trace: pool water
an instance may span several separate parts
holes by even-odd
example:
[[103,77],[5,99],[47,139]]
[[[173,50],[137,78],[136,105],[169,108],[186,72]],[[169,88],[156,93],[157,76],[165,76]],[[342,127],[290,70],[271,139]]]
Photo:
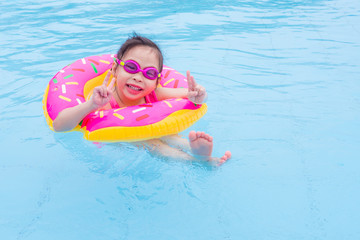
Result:
[[[1,239],[87,239],[277,239],[359,239],[360,205],[360,153],[360,2],[355,0],[269,1],[124,1],[100,0],[90,1],[68,0],[63,1],[17,0],[0,3],[0,104],[1,108],[0,123],[0,233]],[[212,167],[206,164],[159,158],[129,144],[97,144],[84,140],[80,132],[54,133],[48,128],[42,111],[42,99],[47,84],[54,74],[64,66],[81,57],[115,52],[133,30],[150,38],[161,46],[165,56],[165,63],[183,73],[190,70],[198,82],[207,88],[209,94],[207,114],[189,129],[182,133],[185,137],[191,130],[205,131],[215,137],[214,156],[220,156],[227,150],[232,150],[233,158],[221,167]]]

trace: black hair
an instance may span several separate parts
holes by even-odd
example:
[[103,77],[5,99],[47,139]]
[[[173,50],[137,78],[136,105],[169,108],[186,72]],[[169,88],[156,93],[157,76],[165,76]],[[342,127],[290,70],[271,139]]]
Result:
[[160,66],[159,72],[161,72],[163,68],[163,56],[161,51],[157,44],[156,44],[151,40],[145,37],[141,36],[134,32],[123,44],[118,51],[117,56],[118,59],[122,59],[122,58],[126,53],[128,51],[133,48],[137,46],[147,46],[152,48],[158,51],[159,61]]

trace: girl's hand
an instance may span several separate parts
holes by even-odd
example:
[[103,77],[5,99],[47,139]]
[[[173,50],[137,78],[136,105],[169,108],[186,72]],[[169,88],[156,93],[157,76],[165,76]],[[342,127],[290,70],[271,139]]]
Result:
[[112,92],[111,90],[114,84],[115,80],[115,78],[112,78],[112,80],[108,87],[107,84],[112,73],[112,72],[113,71],[109,70],[104,80],[103,84],[94,88],[93,93],[90,99],[91,102],[92,100],[92,105],[94,109],[97,109],[103,106],[109,102],[111,98],[112,94]]
[[205,88],[195,82],[194,77],[190,75],[190,71],[187,71],[188,92],[187,95],[188,99],[192,102],[196,104],[201,104],[205,101],[207,94]]

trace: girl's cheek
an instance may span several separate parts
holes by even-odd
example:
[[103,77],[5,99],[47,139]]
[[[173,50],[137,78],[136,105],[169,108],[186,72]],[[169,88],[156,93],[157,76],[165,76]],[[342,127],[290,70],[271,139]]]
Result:
[[156,81],[153,81],[155,82],[148,86],[149,90],[150,88],[152,92],[153,91],[156,89],[157,85],[156,86]]

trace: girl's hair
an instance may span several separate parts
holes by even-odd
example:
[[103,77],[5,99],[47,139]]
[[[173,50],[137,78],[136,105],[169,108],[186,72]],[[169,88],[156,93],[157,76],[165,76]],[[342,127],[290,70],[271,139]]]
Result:
[[136,33],[132,33],[134,34],[128,38],[123,44],[118,51],[117,56],[118,59],[122,59],[122,58],[126,53],[126,52],[134,47],[139,46],[147,46],[152,48],[158,51],[160,70],[159,68],[159,72],[161,72],[163,68],[163,57],[162,53],[160,49],[154,42],[149,39],[145,37],[140,36]]

